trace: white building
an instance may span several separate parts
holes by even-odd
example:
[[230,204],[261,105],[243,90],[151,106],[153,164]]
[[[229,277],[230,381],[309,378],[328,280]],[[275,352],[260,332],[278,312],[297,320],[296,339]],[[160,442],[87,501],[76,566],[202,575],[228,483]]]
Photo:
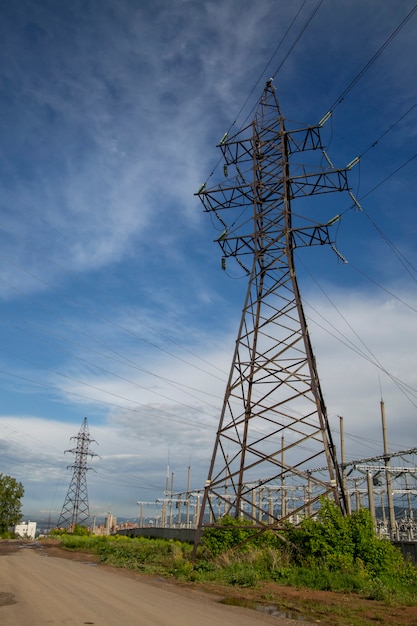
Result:
[[29,521],[16,525],[14,529],[15,534],[23,538],[35,539],[36,532],[36,528],[37,524],[34,522]]

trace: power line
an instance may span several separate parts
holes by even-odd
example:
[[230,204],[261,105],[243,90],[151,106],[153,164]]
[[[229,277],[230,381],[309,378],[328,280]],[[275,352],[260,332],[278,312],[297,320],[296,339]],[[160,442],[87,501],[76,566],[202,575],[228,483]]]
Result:
[[362,200],[368,196],[394,176],[405,167],[415,159],[417,158],[417,153],[416,153],[410,157],[393,171],[368,191],[358,199]]
[[138,339],[159,350],[192,367],[198,370],[221,381],[223,379],[188,361],[168,350],[141,336],[137,333],[119,323],[114,321],[100,313],[91,307],[73,298],[69,297],[62,291],[47,281],[42,279],[34,273],[24,268],[4,257],[4,261],[17,268],[24,273],[28,275],[58,294],[65,296],[67,300],[73,303],[78,307],[82,308],[91,313],[99,319],[110,324],[121,331]]
[[[254,93],[260,82],[264,76],[268,68],[289,34],[302,11],[307,1],[308,0],[304,0],[287,28],[273,52],[270,58],[262,71],[253,87],[250,91],[248,95],[240,109],[235,119],[228,130],[228,134],[235,125],[242,112],[246,106],[248,102]],[[277,72],[276,70],[274,77]],[[321,0],[320,5],[323,0]]]
[[417,275],[416,277],[417,269],[412,264],[398,249],[388,237],[389,236],[385,235],[375,222],[370,216],[364,208],[363,213],[368,220],[397,258],[406,271],[415,282],[417,282]]
[[[299,42],[323,3],[325,0],[319,0],[312,11],[309,15],[303,27],[281,62],[275,71],[272,75],[272,78],[275,79],[277,75],[290,56],[296,46]],[[304,6],[305,2],[304,2],[295,16],[280,42],[274,52],[263,73],[264,74],[268,66],[269,66],[280,47],[294,25]],[[242,125],[243,127],[255,109],[256,103],[249,112]],[[249,99],[249,96],[239,112],[239,115]],[[257,81],[256,86],[261,81],[262,74]],[[250,95],[254,92],[253,88]],[[236,123],[234,122],[232,126]]]
[[[154,411],[148,410],[143,410],[142,406],[149,406],[140,403],[139,401],[130,399],[119,394],[115,394],[102,389],[74,378],[46,368],[46,370],[63,377],[80,383],[84,386],[95,390],[132,403],[134,407],[128,407],[111,402],[102,400],[99,398],[88,396],[72,390],[65,389],[65,394],[96,404],[101,405],[107,408],[116,408],[123,411],[127,411],[154,418],[156,412],[158,415],[158,419],[166,420],[171,422],[188,425],[193,425],[199,428],[212,430],[212,428],[201,421],[190,420],[176,415],[166,410],[156,409]],[[0,369],[0,373],[4,376],[8,377],[58,392],[61,396],[64,389],[52,384],[39,381],[29,377],[10,372],[9,370]],[[24,361],[30,362],[29,360],[22,357],[16,357]],[[210,419],[215,417],[205,414]]]
[[411,113],[412,110],[417,107],[417,103],[415,103],[393,123],[374,141],[358,156],[361,158],[377,145],[383,137],[384,137],[391,131],[407,116]]
[[[120,310],[124,311],[131,317],[147,328],[167,341],[175,345],[196,358],[200,361],[205,363],[216,370],[221,372],[218,367],[211,363],[202,356],[195,353],[182,343],[175,340],[143,320],[129,310],[122,306],[117,301],[117,305]],[[60,270],[79,282],[88,286],[90,293],[92,289],[97,293],[104,296],[109,302],[115,303],[113,299],[109,298],[107,294],[97,289],[96,284],[92,287],[90,283],[80,278],[78,274],[57,262],[57,261],[45,253],[43,248],[41,256]],[[55,287],[32,272],[11,261],[9,257],[4,257],[4,261],[14,266],[22,272],[49,288],[59,292]],[[128,285],[116,274],[105,267],[105,272],[112,276],[123,286],[131,291],[132,287]],[[54,232],[58,234],[65,240],[67,239],[66,235],[57,229],[46,219],[40,216],[40,219],[50,227]],[[151,344],[148,340],[143,337],[138,336],[141,340],[146,342],[160,350],[165,350],[156,344]],[[4,279],[0,279],[6,284],[18,291],[16,287]],[[24,244],[24,240],[14,232],[12,234]],[[78,306],[86,306],[70,298],[68,299],[73,302]],[[25,292],[20,290],[21,294]],[[34,215],[38,215],[37,211]]]
[[372,57],[358,73],[338,97],[328,111],[328,115],[332,115],[336,107],[344,100],[347,95],[375,62],[393,40],[413,16],[417,10],[417,4],[414,7],[401,22]]
[[[120,364],[148,374],[164,382],[178,390],[181,389],[189,396],[213,408],[208,402],[191,394],[189,390],[216,398],[215,395],[171,380],[163,377],[143,368],[129,363],[129,361],[116,359],[104,354],[86,347],[87,346],[80,346],[87,350],[102,357],[113,361]],[[147,392],[157,395],[159,397],[173,401],[173,398],[168,397],[149,386],[145,386],[113,372],[97,364],[82,357],[75,355],[71,352],[51,341],[46,340],[46,343],[63,353],[68,355],[72,358],[93,368],[101,371],[123,381],[133,385],[138,389],[146,389]],[[28,330],[20,326],[9,321],[0,320],[0,323],[6,324],[10,326],[31,334]],[[175,401],[178,404],[191,408],[191,407],[183,402]],[[67,343],[75,343],[75,345],[82,345],[77,343],[67,339]],[[40,332],[45,332],[43,328]],[[1,347],[0,351],[5,351]]]
[[[276,55],[293,28],[305,5],[308,0],[304,0],[284,33],[266,65],[259,75],[258,79],[250,91],[239,110],[234,120],[230,125],[224,136],[225,137],[230,134],[231,130],[235,127],[239,118],[256,89]],[[317,6],[295,43],[291,47],[290,52],[296,45],[317,11],[319,7],[325,0],[319,0],[319,6]],[[206,184],[214,174],[222,160],[221,156],[204,182]],[[243,127],[253,112],[256,105],[256,103],[249,112],[242,124]],[[284,60],[274,74],[273,77],[275,77],[281,67],[287,59],[289,55],[288,52]]]
[[336,331],[337,335],[333,334],[326,328],[313,319],[312,322],[347,347],[386,374],[409,401],[417,408],[417,404],[412,398],[413,395],[417,401],[417,390],[400,380],[388,371],[357,333],[340,310],[317,281],[303,264],[305,270],[332,306],[348,327],[360,342],[367,352],[364,352],[359,348],[327,319],[310,303],[306,302],[312,310],[326,322],[327,326],[332,328]]
[[281,69],[289,57],[293,50],[299,42],[302,37],[315,16],[320,8],[324,1],[325,0],[319,0],[311,13],[308,18],[304,26],[282,61],[273,74],[274,79],[278,73]]

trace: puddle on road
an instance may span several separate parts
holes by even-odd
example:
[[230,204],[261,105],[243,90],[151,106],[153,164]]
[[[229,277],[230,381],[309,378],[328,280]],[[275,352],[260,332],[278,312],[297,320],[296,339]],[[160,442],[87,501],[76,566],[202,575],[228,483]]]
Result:
[[222,604],[233,606],[238,606],[255,610],[271,616],[307,622],[310,621],[308,617],[292,610],[283,610],[273,605],[266,605],[257,601],[234,597],[229,598],[225,598],[219,602]]
[[0,592],[0,606],[3,606],[15,604],[18,602],[15,599],[15,597],[13,593]]

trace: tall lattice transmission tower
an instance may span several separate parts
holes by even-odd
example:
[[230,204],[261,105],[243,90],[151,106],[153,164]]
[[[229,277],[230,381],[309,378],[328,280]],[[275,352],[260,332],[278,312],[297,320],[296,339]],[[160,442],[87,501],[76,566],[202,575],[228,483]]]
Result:
[[[316,126],[287,131],[271,78],[266,84],[251,123],[231,136],[227,132],[219,144],[224,162],[224,181],[210,189],[206,182],[197,193],[205,208],[218,221],[223,270],[231,257],[237,262],[236,269],[248,275],[248,286],[207,481],[200,510],[199,527],[214,525],[226,514],[251,521],[257,529],[280,528],[286,520],[296,521],[317,511],[319,497],[333,497],[340,507],[345,511],[345,497],[296,276],[293,253],[296,247],[329,244],[340,259],[345,260],[332,243],[330,228],[341,216],[328,217],[323,224],[313,215],[304,216],[299,208],[302,197],[310,199],[307,208],[318,207],[312,196],[345,191],[355,200],[348,187],[347,172],[353,162],[343,169],[334,168],[322,144],[321,130],[324,120]],[[291,209],[296,199],[297,214]]]
[[88,467],[88,457],[98,456],[90,450],[90,444],[97,442],[90,437],[87,419],[85,416],[77,436],[70,438],[77,441],[75,448],[65,451],[75,455],[74,463],[68,466],[68,469],[73,469],[73,474],[65,500],[58,521],[57,526],[71,529],[77,524],[81,525],[86,523],[90,517],[86,475],[88,470],[93,468]]

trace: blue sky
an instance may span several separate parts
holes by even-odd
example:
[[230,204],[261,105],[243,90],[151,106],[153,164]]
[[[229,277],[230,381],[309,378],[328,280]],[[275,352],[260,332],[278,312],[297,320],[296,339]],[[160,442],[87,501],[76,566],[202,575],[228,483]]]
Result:
[[[336,245],[349,262],[343,265],[328,247],[297,251],[298,275],[334,437],[338,442],[339,416],[343,414],[350,460],[382,453],[379,403],[382,392],[386,404],[390,447],[396,451],[416,446],[417,369],[416,170],[417,103],[416,56],[417,15],[413,15],[339,104],[340,96],[414,7],[413,1],[347,0],[302,1],[250,0],[116,0],[57,2],[24,0],[2,5],[0,83],[1,170],[0,359],[0,469],[25,483],[24,516],[43,514],[57,519],[71,478],[71,455],[64,455],[86,415],[97,455],[88,476],[91,511],[99,515],[108,512],[132,517],[138,514],[137,500],[151,501],[162,495],[168,462],[178,490],[186,487],[188,465],[194,489],[204,486],[246,288],[246,279],[236,267],[222,273],[216,231],[195,194],[221,157],[216,145],[235,121],[236,130],[248,120],[267,80],[272,74],[288,128],[294,123],[316,124],[335,102],[333,116],[322,129],[331,161],[340,168],[362,153],[361,161],[350,173],[351,186],[365,211],[348,210],[352,203],[344,194],[332,199],[331,214],[346,212],[336,227]],[[222,174],[216,169],[211,182]]]

